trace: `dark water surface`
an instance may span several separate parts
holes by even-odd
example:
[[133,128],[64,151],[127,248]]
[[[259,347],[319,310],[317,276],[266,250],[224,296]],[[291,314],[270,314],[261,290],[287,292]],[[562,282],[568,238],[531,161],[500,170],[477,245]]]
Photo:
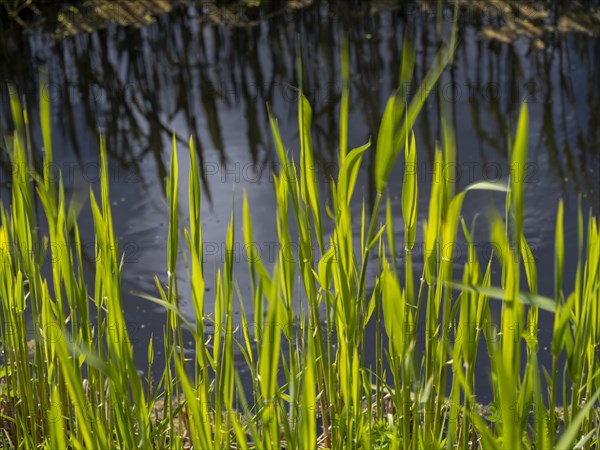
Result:
[[[73,196],[86,199],[91,185],[98,188],[98,130],[106,135],[110,157],[111,191],[115,228],[125,255],[124,282],[126,315],[140,368],[146,367],[146,345],[152,333],[160,350],[165,316],[159,307],[128,293],[135,290],[155,294],[154,275],[166,281],[168,211],[163,190],[171,153],[171,132],[175,133],[179,145],[182,214],[187,210],[187,140],[192,134],[200,151],[202,165],[207,314],[211,313],[215,270],[224,263],[225,233],[234,199],[237,218],[234,271],[243,297],[250,292],[241,225],[242,194],[246,190],[251,207],[256,244],[267,265],[273,264],[278,251],[272,171],[278,169],[265,106],[268,101],[280,124],[284,143],[297,155],[296,36],[299,32],[304,59],[305,89],[313,106],[315,158],[324,195],[329,190],[328,177],[336,171],[340,91],[339,37],[344,30],[350,41],[351,81],[349,144],[353,148],[375,139],[384,105],[397,85],[404,34],[416,44],[416,78],[405,92],[413,92],[429,67],[440,42],[435,15],[415,7],[393,8],[375,3],[332,3],[317,3],[297,10],[272,7],[236,24],[218,25],[206,19],[202,6],[179,7],[141,28],[115,26],[58,40],[41,27],[28,35],[11,26],[0,31],[0,132],[12,129],[6,81],[11,83],[27,104],[32,121],[34,147],[41,158],[41,138],[38,131],[39,65],[46,65],[50,82],[41,93],[51,97],[55,162]],[[553,297],[554,230],[558,198],[565,199],[566,291],[572,290],[576,251],[576,208],[580,196],[586,219],[589,210],[600,214],[600,39],[580,32],[545,36],[543,49],[536,49],[526,36],[507,44],[482,38],[480,28],[496,19],[471,16],[459,24],[460,45],[454,63],[445,72],[418,119],[415,130],[419,157],[419,219],[425,218],[432,177],[432,163],[436,142],[441,135],[439,116],[442,105],[453,111],[457,140],[457,191],[478,180],[496,180],[508,178],[508,135],[514,131],[521,100],[527,101],[530,113],[529,156],[527,170],[525,234],[537,261],[540,293]],[[501,194],[475,193],[468,195],[462,213],[469,224],[478,213],[476,243],[482,260],[490,256],[486,213],[495,207],[502,211],[504,199]],[[366,155],[355,193],[355,231],[360,227],[361,198],[372,201],[375,193],[372,175],[375,145]],[[397,220],[396,230],[403,230],[400,215],[402,163],[395,166],[388,188]],[[88,206],[80,214],[82,239],[90,259],[88,274],[93,275],[93,226]],[[186,315],[194,318],[182,254],[179,260],[181,305]],[[0,181],[2,197],[7,205],[10,170],[7,153],[0,152]],[[551,322],[540,319],[541,359],[545,364],[550,357],[544,346],[551,336]],[[423,269],[418,236],[415,259],[415,274]],[[459,241],[456,248],[458,261],[466,259],[466,247]],[[252,311],[252,300],[246,295],[246,311]],[[450,26],[450,16],[445,14],[444,29]],[[404,238],[397,233],[398,247]]]

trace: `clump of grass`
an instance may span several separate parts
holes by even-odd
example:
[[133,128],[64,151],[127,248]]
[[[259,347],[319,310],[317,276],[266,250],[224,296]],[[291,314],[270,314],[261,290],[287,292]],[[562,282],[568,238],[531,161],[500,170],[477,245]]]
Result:
[[[156,293],[140,294],[166,309],[165,350],[166,364],[155,388],[144,385],[135,365],[122,307],[122,259],[112,220],[105,143],[100,141],[101,187],[99,196],[89,191],[96,240],[94,285],[85,284],[76,206],[67,203],[62,182],[48,172],[53,160],[49,105],[43,97],[40,105],[45,161],[43,173],[19,170],[33,165],[28,120],[16,97],[11,99],[15,130],[7,142],[14,171],[10,205],[0,205],[0,342],[3,351],[0,367],[0,440],[3,447],[50,448],[183,448],[473,448],[592,448],[598,445],[598,418],[600,315],[600,233],[597,219],[579,212],[578,256],[574,290],[566,295],[563,283],[564,262],[563,205],[558,206],[555,246],[555,298],[537,295],[537,273],[522,225],[525,216],[523,173],[515,170],[508,185],[477,183],[456,194],[452,178],[440,174],[456,160],[456,145],[448,114],[442,113],[443,137],[435,155],[435,171],[423,234],[426,259],[418,285],[414,281],[412,259],[418,224],[417,142],[410,131],[426,97],[418,94],[408,106],[396,92],[388,101],[378,134],[375,169],[377,194],[369,219],[364,205],[358,225],[350,209],[359,168],[371,142],[348,151],[348,52],[344,47],[339,167],[327,210],[315,176],[311,130],[311,106],[299,87],[300,167],[296,167],[281,139],[277,119],[269,115],[281,171],[273,175],[277,206],[276,217],[280,254],[271,269],[254,252],[247,255],[254,314],[246,314],[233,271],[234,230],[239,219],[232,214],[226,234],[226,257],[214,280],[204,279],[199,167],[192,139],[189,144],[188,221],[180,223],[178,151],[174,141],[167,190],[170,215],[166,285],[156,276]],[[502,270],[501,286],[491,286],[492,260],[479,262],[470,230],[460,216],[466,194],[475,189],[493,190],[506,197],[506,215],[492,220],[491,235]],[[495,412],[476,403],[475,363],[481,346],[488,350]],[[539,367],[537,331],[540,309],[554,314],[551,369]],[[393,165],[403,148],[406,167],[401,196],[401,220],[395,220],[386,187]],[[527,159],[528,112],[524,104],[511,148],[511,168],[523,168]],[[448,47],[441,50],[422,85],[429,92],[453,54],[455,31]],[[177,275],[187,269],[195,320],[181,314]],[[246,398],[234,362],[234,352],[241,351],[251,375],[252,398]],[[208,346],[205,285],[214,285],[214,336]],[[460,232],[469,246],[468,260],[460,267],[448,252]],[[366,327],[376,324],[376,367],[366,366]],[[242,224],[244,240],[250,249],[254,241],[250,204],[244,196]],[[492,323],[489,300],[501,301],[501,333],[484,335]],[[406,41],[401,78],[411,80],[414,52]],[[194,336],[195,356],[187,359],[183,352],[183,328]],[[234,297],[239,297],[242,337],[237,340],[233,323]],[[299,257],[294,260],[284,253],[297,233]],[[400,279],[396,263],[398,251],[405,251],[405,279]],[[42,269],[45,254],[59,249],[48,273]],[[185,241],[188,265],[179,268],[177,256]],[[404,227],[403,248],[393,239],[395,227]],[[31,349],[27,344],[27,315],[35,333]],[[152,339],[147,348],[150,373],[155,351]],[[326,240],[322,225],[329,220],[334,233]],[[368,264],[376,264],[374,279],[367,279]],[[557,392],[563,395],[562,414],[557,413]],[[450,332],[460,327],[463,339],[451,339]],[[38,235],[38,224],[47,224],[47,236]],[[522,268],[529,290],[521,291]],[[36,213],[35,202],[42,204],[41,218]],[[386,196],[384,220],[379,212]],[[528,354],[521,368],[521,350]]]

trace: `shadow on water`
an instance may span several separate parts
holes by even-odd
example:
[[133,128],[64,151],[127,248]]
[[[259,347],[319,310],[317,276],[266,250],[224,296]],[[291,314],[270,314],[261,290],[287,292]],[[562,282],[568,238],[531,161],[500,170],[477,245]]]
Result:
[[[127,291],[155,292],[154,275],[164,280],[168,217],[163,195],[172,134],[185,149],[190,135],[194,137],[201,167],[207,290],[212,288],[216,268],[223,263],[225,230],[233,196],[237,215],[241,218],[241,192],[248,190],[258,248],[267,265],[276,261],[274,201],[271,172],[278,170],[265,107],[268,102],[280,122],[284,141],[297,156],[295,38],[300,33],[304,57],[305,91],[313,106],[315,161],[324,193],[329,189],[328,180],[336,170],[340,89],[339,37],[345,33],[350,43],[351,87],[349,145],[358,146],[375,137],[386,99],[398,85],[401,49],[405,35],[416,45],[416,78],[401,89],[410,97],[429,67],[441,39],[434,11],[423,2],[395,8],[382,2],[331,2],[288,5],[268,1],[261,8],[230,7],[219,10],[211,2],[182,2],[140,27],[111,24],[91,32],[56,39],[52,21],[23,33],[20,25],[4,20],[0,32],[0,132],[12,130],[8,93],[13,88],[29,109],[38,161],[42,153],[37,106],[40,94],[51,98],[55,162],[71,195],[86,199],[90,187],[98,188],[98,130],[107,136],[115,225],[125,255],[124,286]],[[530,160],[526,169],[526,234],[539,267],[541,295],[552,295],[553,228],[558,197],[566,198],[565,238],[576,240],[576,200],[581,197],[584,208],[600,212],[600,38],[581,31],[545,33],[533,39],[518,35],[508,42],[487,35],[507,21],[487,11],[464,11],[459,28],[460,45],[453,65],[448,68],[423,109],[415,130],[419,152],[420,212],[426,211],[431,183],[433,154],[441,133],[439,118],[442,105],[451,109],[457,136],[456,180],[459,190],[478,179],[493,180],[508,178],[508,136],[513,132],[521,100],[530,103]],[[133,344],[144,350],[152,333],[159,349],[165,314],[144,300],[129,294],[125,300]],[[464,214],[467,224],[494,205],[502,211],[503,197],[478,192],[465,203]],[[374,152],[370,150],[358,179],[356,217],[360,217],[360,197],[372,202],[375,192],[373,178]],[[89,276],[93,275],[93,225],[87,206],[82,212],[82,241],[89,243]],[[244,246],[238,245],[234,257],[241,293],[249,292]],[[476,239],[481,259],[491,255],[485,218],[479,218]],[[394,210],[399,213],[402,171],[399,163],[388,187]],[[1,195],[5,202],[11,171],[6,151],[0,152]],[[38,74],[38,67],[46,66],[50,81],[40,92]],[[182,288],[182,309],[193,318],[188,292]],[[414,258],[416,274],[420,272],[419,235]],[[458,261],[466,257],[466,245],[457,241]],[[558,1],[546,22],[560,16]],[[550,329],[540,331],[540,341],[549,340]],[[145,352],[139,352],[140,367],[146,367]],[[567,258],[576,259],[575,249],[567,249]],[[187,162],[181,161],[181,173],[187,173]],[[240,230],[236,230],[237,242],[243,242]]]

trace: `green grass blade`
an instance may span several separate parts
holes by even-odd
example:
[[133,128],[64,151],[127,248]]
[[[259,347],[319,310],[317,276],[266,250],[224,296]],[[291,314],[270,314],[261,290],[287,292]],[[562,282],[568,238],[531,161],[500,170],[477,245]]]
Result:
[[[449,282],[448,285],[454,288],[485,295],[485,296],[499,300],[502,300],[506,298],[506,291],[501,288],[468,285],[457,282]],[[530,294],[521,292],[518,299],[523,305],[535,306],[540,308],[549,312],[555,312],[556,308],[556,304],[554,300],[543,296]]]
[[556,444],[555,448],[560,450],[572,448],[573,443],[577,437],[580,426],[584,420],[588,419],[590,412],[594,406],[600,395],[600,391],[596,391],[585,405],[571,422],[568,428],[564,432]]

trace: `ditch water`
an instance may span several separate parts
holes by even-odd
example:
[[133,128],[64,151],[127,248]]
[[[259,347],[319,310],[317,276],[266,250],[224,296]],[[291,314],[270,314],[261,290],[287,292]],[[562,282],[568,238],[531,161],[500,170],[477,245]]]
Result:
[[[403,39],[405,34],[416,44],[416,83],[403,87],[410,96],[424,76],[451,22],[451,10],[444,11],[443,34],[438,33],[435,11],[415,2],[399,8],[376,2],[312,2],[292,8],[268,2],[262,8],[233,8],[226,14],[207,2],[191,2],[156,17],[153,23],[139,27],[114,25],[58,39],[54,37],[55,28],[42,25],[25,34],[17,25],[2,23],[0,34],[0,132],[12,129],[7,81],[25,101],[31,116],[34,146],[42,155],[37,106],[40,94],[51,97],[55,162],[73,198],[87,199],[90,185],[98,189],[99,130],[106,135],[110,160],[111,194],[115,227],[125,259],[123,277],[125,313],[141,370],[147,366],[146,345],[153,334],[155,349],[161,349],[165,312],[159,307],[130,293],[137,290],[155,295],[154,275],[166,282],[168,213],[164,185],[171,155],[172,132],[177,136],[180,159],[180,205],[187,205],[187,140],[192,134],[201,153],[203,188],[203,219],[207,314],[211,312],[215,269],[222,266],[225,255],[225,233],[234,199],[236,218],[235,272],[242,296],[250,292],[241,225],[242,192],[247,192],[252,214],[256,246],[266,264],[273,264],[278,253],[272,172],[278,169],[265,106],[268,102],[279,121],[284,144],[298,155],[295,36],[300,36],[304,61],[305,89],[314,111],[313,134],[317,172],[325,196],[330,174],[336,173],[339,104],[341,88],[339,49],[341,32],[348,33],[351,67],[349,147],[356,147],[375,137],[385,103],[398,84]],[[430,96],[416,124],[419,179],[419,221],[427,215],[435,143],[441,135],[440,110],[443,105],[452,109],[457,140],[456,191],[478,180],[506,180],[510,168],[506,156],[521,102],[527,101],[530,114],[529,149],[525,193],[525,233],[537,262],[540,294],[553,297],[554,228],[559,197],[565,200],[565,290],[571,290],[576,256],[576,217],[578,197],[586,213],[600,214],[600,40],[594,30],[547,33],[489,38],[504,22],[492,11],[482,10],[461,17],[456,58]],[[486,214],[495,207],[502,212],[504,199],[500,193],[469,193],[462,212],[468,224],[478,215],[475,239],[480,259],[488,259],[490,252]],[[374,200],[374,147],[366,152],[355,192],[355,231],[360,227],[361,199]],[[80,215],[83,246],[89,258],[88,274],[93,275],[93,225],[88,203]],[[403,166],[399,160],[388,187],[397,221],[396,230],[401,230],[400,201]],[[0,186],[3,201],[8,204],[11,167],[5,150],[0,153]],[[195,317],[185,281],[184,256],[179,255],[181,305],[186,316]],[[541,319],[540,356],[542,364],[549,365],[551,322]],[[50,84],[39,89],[38,66],[46,66]],[[421,273],[423,257],[417,236],[414,273]],[[466,259],[466,247],[459,239],[454,250],[458,261]],[[252,299],[246,296],[246,311],[252,311]],[[402,233],[396,233],[397,243],[403,242]],[[240,370],[246,365],[239,354]],[[479,374],[486,377],[485,363]]]

